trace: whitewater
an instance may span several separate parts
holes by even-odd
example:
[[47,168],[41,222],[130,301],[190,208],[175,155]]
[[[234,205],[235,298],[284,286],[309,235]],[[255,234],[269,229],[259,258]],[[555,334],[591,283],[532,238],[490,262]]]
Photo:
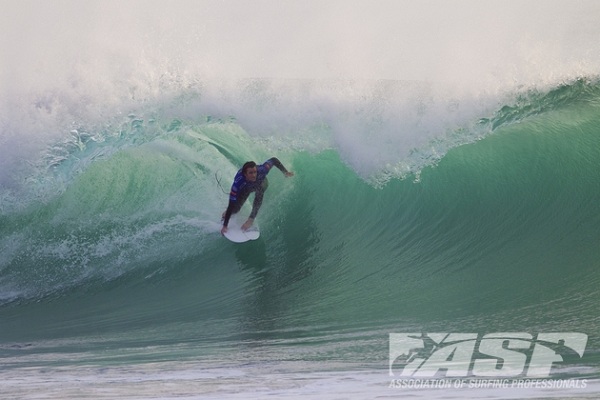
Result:
[[[12,399],[379,398],[597,398],[600,392],[600,71],[600,4],[594,1],[305,1],[126,1],[0,2],[0,395]],[[245,161],[263,162],[276,155],[295,176],[287,179],[276,169],[269,174],[270,186],[257,219],[262,234],[258,241],[234,245],[219,235],[232,178]]]

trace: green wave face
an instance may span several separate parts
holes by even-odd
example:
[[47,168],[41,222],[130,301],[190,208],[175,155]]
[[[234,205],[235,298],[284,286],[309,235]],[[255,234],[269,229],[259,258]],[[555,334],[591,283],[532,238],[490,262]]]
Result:
[[[358,172],[339,148],[312,149],[307,142],[285,147],[273,141],[252,137],[235,121],[131,123],[128,133],[102,142],[92,140],[31,178],[28,192],[6,192],[0,227],[0,309],[4,342],[103,334],[150,344],[166,335],[172,344],[187,340],[237,340],[278,337],[297,340],[334,331],[373,332],[407,329],[470,331],[596,331],[600,275],[600,149],[598,88],[592,83],[575,83],[543,94],[524,97],[474,125],[473,129],[427,145],[449,149],[409,173],[385,165],[369,176]],[[277,156],[296,176],[287,179],[276,169],[269,174],[270,186],[257,221],[262,237],[257,241],[236,246],[219,236],[219,219],[227,204],[227,194],[232,177],[245,160],[263,161],[272,156]],[[331,136],[331,126],[312,128],[312,134]]]

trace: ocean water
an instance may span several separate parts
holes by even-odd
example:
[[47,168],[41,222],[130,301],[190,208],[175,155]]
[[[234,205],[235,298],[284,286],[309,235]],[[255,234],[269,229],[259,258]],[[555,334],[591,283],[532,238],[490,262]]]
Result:
[[[3,3],[0,121],[0,394],[7,399],[138,398],[142,399],[261,398],[597,398],[600,391],[600,83],[599,6],[593,2],[455,2],[450,6],[435,2],[335,3],[256,3],[178,2],[171,4],[132,2]],[[434,381],[443,387],[394,387],[401,369],[391,357],[392,333],[490,334],[577,332],[587,336],[584,353],[557,358],[544,382],[571,382],[570,387],[522,386],[443,386],[451,376],[442,368]],[[275,169],[258,218],[261,239],[239,245],[221,238],[219,223],[233,175],[247,159],[261,162],[276,155],[295,176],[287,179]],[[528,378],[516,372],[510,380]]]

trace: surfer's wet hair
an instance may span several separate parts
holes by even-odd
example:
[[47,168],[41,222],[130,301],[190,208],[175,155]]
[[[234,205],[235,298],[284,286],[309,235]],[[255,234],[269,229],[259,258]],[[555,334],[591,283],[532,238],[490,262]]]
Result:
[[257,166],[255,162],[253,161],[249,161],[245,163],[242,168],[242,174],[243,172],[244,176],[249,168],[254,168]]

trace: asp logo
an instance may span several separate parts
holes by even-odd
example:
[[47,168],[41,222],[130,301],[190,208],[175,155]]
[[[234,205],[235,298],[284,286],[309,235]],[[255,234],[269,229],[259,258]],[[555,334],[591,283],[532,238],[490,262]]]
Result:
[[475,377],[550,377],[554,363],[574,363],[582,357],[586,347],[588,338],[587,334],[572,332],[548,333],[539,333],[535,336],[524,331],[514,333],[494,333],[482,335],[475,333],[389,333],[389,375],[404,378]]

